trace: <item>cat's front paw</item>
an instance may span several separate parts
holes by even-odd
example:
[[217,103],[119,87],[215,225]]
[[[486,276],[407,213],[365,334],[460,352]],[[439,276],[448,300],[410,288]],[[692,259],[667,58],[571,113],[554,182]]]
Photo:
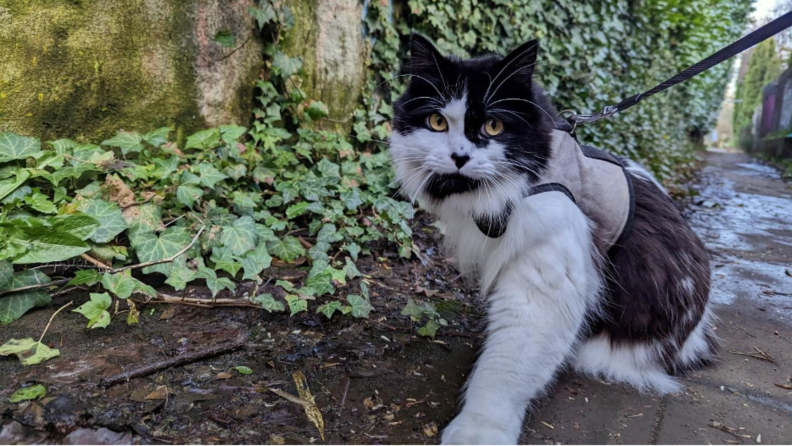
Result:
[[467,414],[463,412],[458,415],[443,431],[441,444],[448,445],[505,445],[516,444],[519,438],[520,430],[521,426],[508,428],[503,426],[500,422],[474,414]]

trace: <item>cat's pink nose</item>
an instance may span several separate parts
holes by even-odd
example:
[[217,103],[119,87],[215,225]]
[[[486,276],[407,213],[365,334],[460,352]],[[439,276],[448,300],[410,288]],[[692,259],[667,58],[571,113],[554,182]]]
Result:
[[470,156],[465,154],[461,155],[452,152],[451,157],[458,169],[460,169],[470,160]]

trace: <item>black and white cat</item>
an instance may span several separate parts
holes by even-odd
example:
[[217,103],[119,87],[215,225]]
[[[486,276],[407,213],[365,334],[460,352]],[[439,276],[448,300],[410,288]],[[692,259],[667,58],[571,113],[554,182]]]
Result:
[[[672,375],[704,366],[716,359],[717,340],[711,325],[713,317],[708,304],[710,268],[704,247],[658,182],[635,162],[610,156],[631,187],[630,226],[614,244],[602,243],[596,222],[564,187],[540,187],[549,171],[566,172],[554,155],[559,140],[571,137],[554,129],[560,120],[545,94],[532,80],[539,44],[529,41],[505,57],[491,55],[465,60],[442,56],[423,36],[412,36],[411,59],[405,70],[410,77],[409,87],[395,105],[394,129],[389,145],[401,190],[413,201],[418,200],[444,225],[444,242],[463,273],[478,278],[488,309],[486,342],[464,390],[463,409],[443,432],[443,444],[514,444],[518,440],[530,402],[543,394],[566,366],[601,378],[628,383],[640,389],[666,393],[680,388]],[[581,189],[593,201],[608,193],[607,181],[601,191]]]

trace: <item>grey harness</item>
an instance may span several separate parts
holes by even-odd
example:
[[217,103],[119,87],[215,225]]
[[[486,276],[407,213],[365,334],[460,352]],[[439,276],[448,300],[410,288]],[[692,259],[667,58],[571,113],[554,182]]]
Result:
[[[599,239],[607,250],[619,244],[619,240],[629,232],[634,212],[634,197],[631,179],[626,171],[624,161],[609,153],[589,146],[582,146],[567,132],[556,130],[553,134],[551,153],[547,168],[540,178],[540,183],[529,190],[528,196],[548,192],[562,192],[579,207],[584,214],[595,224],[594,236]],[[512,209],[512,205],[508,204],[502,215],[491,217],[476,217],[475,221],[480,231],[489,237],[498,238],[505,232]]]

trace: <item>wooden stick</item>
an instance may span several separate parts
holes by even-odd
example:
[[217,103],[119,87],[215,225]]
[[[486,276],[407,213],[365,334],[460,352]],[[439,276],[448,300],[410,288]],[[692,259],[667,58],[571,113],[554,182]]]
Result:
[[231,352],[243,346],[248,337],[248,333],[244,333],[235,340],[220,344],[196,351],[148,364],[142,367],[118,374],[102,380],[101,385],[109,387],[141,377],[147,376],[172,367],[176,367],[202,360],[210,357]]
[[43,332],[42,333],[38,342],[41,343],[52,322],[57,314],[64,309],[69,306],[73,304],[73,301],[71,301],[62,306],[57,310],[56,310],[50,318]]
[[111,269],[111,266],[109,266],[90,256],[85,253],[84,253],[80,255],[80,257],[88,262],[101,269],[106,270]]
[[193,238],[189,244],[181,250],[172,256],[167,258],[154,261],[146,262],[134,265],[127,266],[110,270],[109,272],[113,274],[127,270],[133,269],[137,269],[155,265],[165,263],[173,262],[177,258],[192,248],[204,230],[206,226],[202,226],[197,233]]

